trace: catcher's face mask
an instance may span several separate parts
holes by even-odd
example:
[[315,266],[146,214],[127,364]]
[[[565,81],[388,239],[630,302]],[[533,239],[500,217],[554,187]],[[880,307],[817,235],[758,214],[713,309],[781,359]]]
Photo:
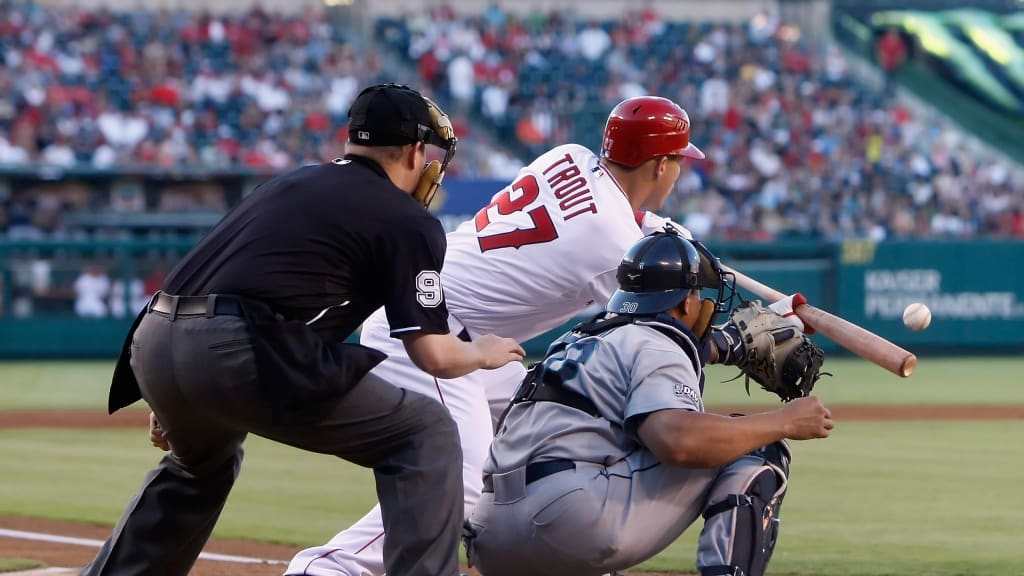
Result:
[[691,240],[691,244],[696,248],[700,256],[700,262],[699,283],[702,288],[717,291],[715,299],[707,298],[704,307],[712,306],[710,312],[705,312],[709,323],[713,322],[715,315],[729,312],[736,294],[735,287],[735,278],[733,274],[723,270],[719,259],[715,256],[699,241]]
[[443,179],[446,168],[455,155],[457,142],[453,127],[448,116],[429,98],[423,97],[427,105],[431,119],[431,126],[418,124],[418,141],[439,147],[445,152],[442,161],[433,160],[427,164],[413,193],[413,197],[425,207],[429,207]]

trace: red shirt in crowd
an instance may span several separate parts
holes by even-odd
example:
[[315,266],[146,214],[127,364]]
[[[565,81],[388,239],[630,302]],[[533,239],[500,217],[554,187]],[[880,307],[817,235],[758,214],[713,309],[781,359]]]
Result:
[[878,41],[876,48],[876,55],[880,66],[887,72],[893,72],[902,64],[907,54],[906,46],[899,32],[894,29],[888,29]]

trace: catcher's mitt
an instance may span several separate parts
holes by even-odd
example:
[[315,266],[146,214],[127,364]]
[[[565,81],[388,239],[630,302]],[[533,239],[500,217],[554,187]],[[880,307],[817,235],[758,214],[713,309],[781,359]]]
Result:
[[746,386],[749,394],[749,379],[756,380],[765,390],[777,394],[784,402],[808,395],[821,375],[821,368],[824,361],[824,352],[801,332],[791,322],[755,300],[744,303],[733,310],[725,332],[738,332],[742,348],[731,363],[736,365],[746,377]]

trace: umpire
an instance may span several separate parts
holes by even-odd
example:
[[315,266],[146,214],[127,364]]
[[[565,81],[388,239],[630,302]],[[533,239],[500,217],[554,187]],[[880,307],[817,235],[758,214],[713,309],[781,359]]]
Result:
[[[385,552],[388,574],[415,576],[456,575],[463,509],[460,444],[453,421],[440,403],[400,388],[368,372],[386,356],[375,350],[343,342],[376,307],[384,306],[394,337],[401,338],[414,361],[427,372],[444,379],[522,359],[523,351],[515,341],[488,335],[466,342],[450,334],[439,274],[446,249],[443,227],[425,208],[455,150],[456,137],[446,116],[430,101],[408,87],[389,84],[364,89],[350,107],[350,137],[345,158],[296,170],[268,181],[246,196],[175,268],[130,330],[113,376],[108,406],[111,412],[145,398],[171,450],[147,476],[94,561],[81,574],[187,575],[212,531],[241,467],[244,440],[249,432],[298,448],[333,455],[373,469],[390,546]],[[424,171],[426,144],[439,145],[445,152],[444,164],[435,161]]]

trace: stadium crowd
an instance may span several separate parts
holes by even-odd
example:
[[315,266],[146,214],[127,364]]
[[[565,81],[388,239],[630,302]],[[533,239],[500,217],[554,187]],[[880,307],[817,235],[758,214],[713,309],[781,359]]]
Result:
[[0,0],[0,60],[0,164],[39,163],[63,167],[84,164],[97,168],[132,165],[223,167],[243,166],[282,169],[334,153],[349,102],[362,84],[378,80],[379,65],[374,51],[358,54],[343,38],[335,37],[323,14],[307,14],[291,17],[256,10],[224,19],[178,12],[141,10],[117,13],[41,6],[12,0]]
[[504,137],[515,139],[532,154],[570,139],[596,148],[606,113],[622,98],[647,93],[671,97],[689,110],[693,124],[693,138],[708,154],[708,160],[693,163],[684,174],[665,214],[682,219],[700,237],[765,240],[791,236],[839,240],[849,238],[883,239],[915,236],[1024,237],[1024,185],[1019,166],[981,151],[970,151],[966,135],[948,123],[906,105],[883,90],[854,80],[844,56],[834,45],[819,53],[811,49],[798,29],[763,13],[745,23],[666,22],[647,6],[639,5],[617,22],[575,21],[556,13],[519,17],[494,6],[481,16],[458,15],[443,5],[380,24],[383,38],[417,65],[423,81],[463,109],[473,110]]
[[[510,14],[495,6],[480,15],[461,15],[442,5],[376,23],[378,43],[360,49],[320,12],[288,16],[255,10],[229,17],[143,10],[120,13],[44,7],[16,0],[0,0],[0,165],[110,168],[141,165],[176,170],[194,168],[279,170],[336,156],[346,136],[346,107],[362,85],[391,79],[381,61],[397,51],[428,90],[448,109],[464,142],[450,176],[510,178],[525,160],[555,144],[573,140],[596,149],[607,110],[623,98],[642,93],[662,94],[681,103],[691,113],[694,140],[708,153],[708,160],[689,164],[666,211],[705,238],[767,240],[784,237],[884,239],[913,236],[1024,237],[1024,183],[1015,164],[968,151],[963,133],[852,79],[843,55],[833,47],[821,54],[809,47],[798,30],[764,13],[746,23],[670,22],[640,4],[617,21],[578,20],[559,13]],[[34,221],[32,202],[15,210],[0,193],[0,233],[10,230],[13,217]]]

